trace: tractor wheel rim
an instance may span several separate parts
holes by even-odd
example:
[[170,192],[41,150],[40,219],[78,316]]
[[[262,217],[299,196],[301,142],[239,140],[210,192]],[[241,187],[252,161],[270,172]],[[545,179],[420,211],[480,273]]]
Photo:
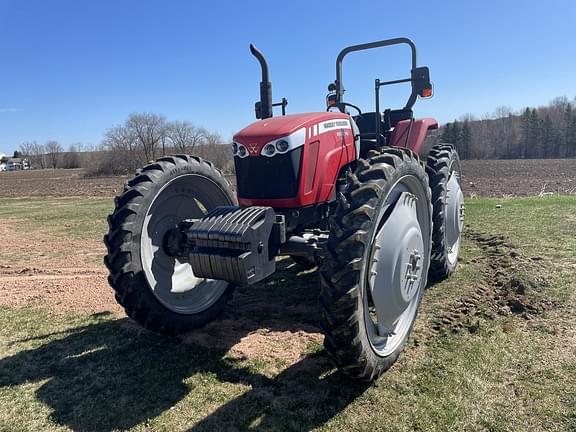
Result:
[[446,201],[446,236],[447,256],[448,262],[452,265],[456,264],[459,254],[461,234],[463,228],[464,218],[464,198],[459,180],[459,173],[456,171],[452,171],[449,181],[447,182]]
[[429,262],[430,240],[430,212],[427,194],[419,179],[407,175],[398,181],[387,196],[378,219],[379,225],[374,234],[367,268],[366,283],[367,288],[364,297],[365,320],[369,341],[377,354],[384,357],[394,353],[404,341],[413,324],[425,284]]
[[164,250],[163,241],[166,233],[184,219],[202,218],[208,211],[218,206],[232,204],[224,191],[215,183],[206,177],[194,174],[186,174],[173,179],[161,188],[150,205],[145,216],[140,239],[140,258],[145,277],[155,298],[168,309],[179,314],[197,314],[211,307],[226,291],[228,283],[224,281],[200,278],[195,277],[190,264],[169,256]]

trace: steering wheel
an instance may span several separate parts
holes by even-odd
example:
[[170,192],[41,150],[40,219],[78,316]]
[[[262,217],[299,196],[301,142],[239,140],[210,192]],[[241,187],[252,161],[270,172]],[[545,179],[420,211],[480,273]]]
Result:
[[358,115],[362,115],[362,111],[357,106],[350,103],[345,102],[341,102],[336,105],[331,106],[326,109],[326,111],[329,111],[331,108],[335,107],[339,108],[344,106],[348,106],[353,108],[354,109],[358,112]]

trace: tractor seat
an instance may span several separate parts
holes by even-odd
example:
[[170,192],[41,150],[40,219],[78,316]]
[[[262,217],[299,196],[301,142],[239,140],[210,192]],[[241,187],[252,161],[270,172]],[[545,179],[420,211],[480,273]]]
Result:
[[[369,150],[376,149],[376,121],[378,113],[374,112],[367,112],[357,116],[354,119],[360,132],[360,157],[365,158]],[[413,111],[408,109],[398,109],[396,110],[386,109],[383,114],[380,114],[380,132],[383,137],[382,143],[387,144],[391,133],[391,129],[396,126],[399,121],[413,119]]]
[[[367,112],[369,113],[364,113],[355,117],[354,119],[360,131],[360,134],[376,134],[376,119],[378,114],[375,112]],[[380,115],[381,127],[381,132],[384,132],[384,123],[382,120],[382,115]]]
[[[359,130],[360,134],[360,157],[365,158],[369,150],[376,149],[376,120],[379,113],[373,112],[368,112],[357,116],[354,119]],[[384,122],[382,120],[382,116],[380,113],[380,133],[385,136]]]

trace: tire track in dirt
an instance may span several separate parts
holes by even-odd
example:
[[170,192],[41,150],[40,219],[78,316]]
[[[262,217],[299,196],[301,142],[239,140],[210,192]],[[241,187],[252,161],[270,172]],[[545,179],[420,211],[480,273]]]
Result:
[[[540,298],[534,293],[549,286],[546,267],[541,264],[542,257],[525,258],[517,249],[504,235],[494,235],[483,233],[468,229],[464,234],[465,239],[474,243],[482,252],[481,256],[469,261],[482,265],[482,276],[467,296],[458,300],[449,311],[441,313],[432,321],[432,329],[436,334],[449,333],[457,333],[464,330],[474,333],[479,330],[481,319],[494,319],[499,315],[505,316],[510,315],[530,320],[546,310],[555,306],[555,302]],[[538,268],[542,271],[535,271],[534,267]]]
[[67,278],[71,276],[83,276],[100,275],[104,274],[104,270],[101,268],[48,268],[26,267],[14,267],[10,265],[0,265],[0,280],[14,278],[51,277],[56,278],[60,277],[63,278]]

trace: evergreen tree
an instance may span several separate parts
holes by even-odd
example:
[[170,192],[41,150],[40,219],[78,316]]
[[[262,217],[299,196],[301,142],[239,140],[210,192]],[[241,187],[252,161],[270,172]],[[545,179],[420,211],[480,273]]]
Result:
[[541,158],[543,154],[542,131],[542,123],[539,118],[537,110],[533,108],[530,114],[530,130],[531,128],[530,145],[531,150],[530,153],[532,158]]
[[470,146],[472,137],[469,122],[466,118],[463,123],[460,135],[460,144],[461,152],[460,154],[463,159],[469,159],[471,156]]
[[573,124],[575,119],[575,115],[572,109],[572,105],[568,103],[565,109],[563,121],[563,126],[562,130],[563,138],[560,151],[558,153],[558,157],[570,157],[571,148],[575,145],[574,141],[576,140],[575,132],[573,129]]
[[566,133],[566,153],[565,153],[567,157],[576,157],[576,116],[572,110],[571,114],[571,118],[568,125]]
[[451,143],[452,135],[452,127],[451,123],[447,123],[444,128],[441,138],[442,141],[447,143]]
[[454,145],[456,148],[459,154],[462,154],[460,143],[461,135],[461,128],[460,123],[456,120],[455,120],[452,125],[452,134],[450,142],[449,140],[448,142]]
[[515,116],[509,111],[507,118],[503,121],[505,121],[504,134],[505,132],[505,151],[504,158],[508,159],[517,158],[521,156],[521,149],[519,149],[517,144],[518,138],[514,125],[515,123]]
[[461,128],[460,123],[456,119],[453,123],[452,132],[453,136],[452,137],[452,143],[456,144],[460,141],[461,137]]
[[480,120],[475,120],[470,117],[462,117],[461,121],[455,120],[446,124],[441,128],[440,141],[453,144],[460,153],[461,158],[468,159],[473,157],[488,158],[551,158],[576,157],[576,99],[570,103],[567,98],[557,98],[547,106],[535,108],[528,107],[516,114],[502,108],[497,110],[493,116],[487,116]]
[[522,158],[526,158],[530,157],[530,152],[531,128],[531,113],[530,108],[526,108],[526,109],[521,116],[521,136],[520,140],[521,156]]
[[545,118],[541,122],[540,152],[539,157],[545,158],[549,158],[554,157],[557,150],[558,144],[558,136],[552,122],[550,115],[546,114]]

